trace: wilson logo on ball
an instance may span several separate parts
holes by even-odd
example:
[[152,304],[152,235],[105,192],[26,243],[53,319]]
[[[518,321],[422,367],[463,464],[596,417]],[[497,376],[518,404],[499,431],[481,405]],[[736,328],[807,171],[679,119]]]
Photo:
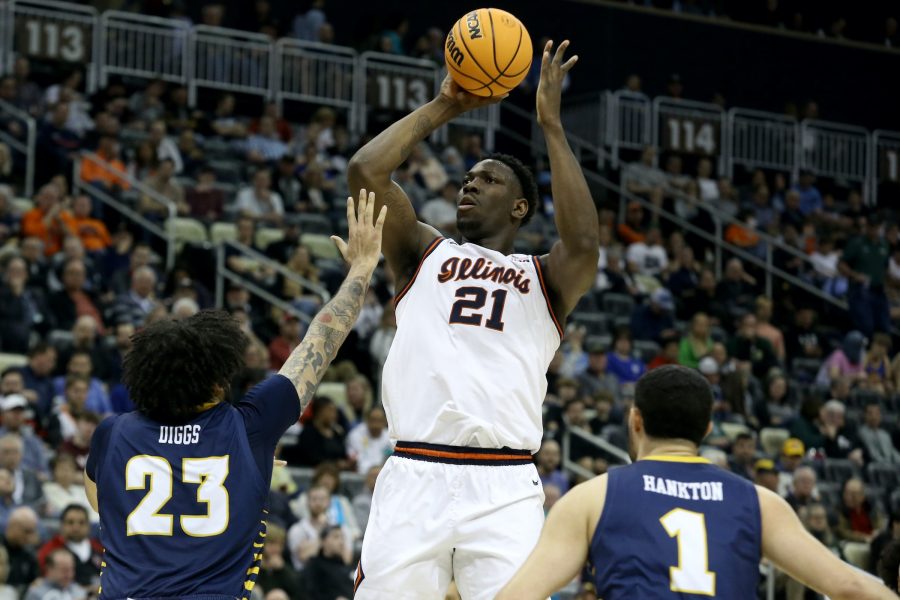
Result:
[[461,66],[464,59],[464,54],[457,45],[452,32],[450,32],[447,37],[446,48],[446,57],[453,61],[457,66]]
[[466,18],[466,22],[468,29],[470,40],[479,39],[483,37],[482,35],[477,11],[468,14]]

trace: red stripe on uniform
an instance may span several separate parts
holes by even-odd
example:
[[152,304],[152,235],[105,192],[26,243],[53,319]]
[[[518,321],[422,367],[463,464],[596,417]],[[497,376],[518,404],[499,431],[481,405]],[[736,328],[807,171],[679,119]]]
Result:
[[545,281],[542,268],[538,257],[532,255],[532,260],[535,266],[542,293],[545,299],[548,310],[552,320],[561,338],[563,337],[563,330],[556,316],[550,300]]
[[422,256],[412,277],[406,285],[395,297],[393,301],[395,308],[403,297],[409,290],[414,282],[424,262],[427,258],[436,248],[439,243],[445,239],[445,238],[439,236],[432,241],[427,248]]
[[452,452],[420,448],[413,448],[397,445],[396,451],[408,454],[441,458],[456,459],[475,460],[487,462],[500,461],[519,460],[523,462],[531,462],[530,456],[526,456],[515,454],[489,454],[466,452]]

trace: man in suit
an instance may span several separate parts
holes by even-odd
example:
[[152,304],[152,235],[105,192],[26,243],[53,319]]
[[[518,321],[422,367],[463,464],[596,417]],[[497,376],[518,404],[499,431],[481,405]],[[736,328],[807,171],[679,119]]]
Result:
[[0,437],[0,467],[7,469],[13,476],[15,483],[15,488],[13,499],[16,504],[26,505],[36,509],[43,503],[43,495],[42,486],[36,473],[32,470],[22,466],[23,450],[24,445],[22,439],[18,434],[9,433]]

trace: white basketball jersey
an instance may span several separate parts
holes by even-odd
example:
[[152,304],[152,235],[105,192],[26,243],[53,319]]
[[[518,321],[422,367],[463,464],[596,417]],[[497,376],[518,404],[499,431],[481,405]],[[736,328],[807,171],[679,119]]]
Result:
[[382,396],[392,440],[475,447],[538,450],[542,436],[542,405],[547,388],[546,371],[560,343],[561,330],[550,306],[537,256],[508,255],[469,243],[460,245],[449,239],[438,238],[430,245],[409,284],[396,297],[397,331],[384,366]]

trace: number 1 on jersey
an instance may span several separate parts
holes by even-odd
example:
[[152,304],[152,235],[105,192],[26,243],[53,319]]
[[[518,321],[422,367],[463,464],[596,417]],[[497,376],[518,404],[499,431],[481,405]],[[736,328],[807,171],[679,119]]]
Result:
[[[477,326],[482,326],[483,313],[473,312],[484,307],[487,301],[487,290],[481,287],[467,286],[457,289],[455,296],[459,299],[453,304],[449,320],[449,324],[461,324]],[[484,321],[484,327],[503,332],[504,325],[502,318],[508,291],[501,289],[496,289],[491,294],[492,306],[489,318]]]
[[670,589],[674,592],[715,596],[715,573],[709,570],[707,534],[705,523],[705,517],[702,513],[676,508],[667,513],[659,519],[669,536],[677,538],[678,554],[678,565],[670,568]]

